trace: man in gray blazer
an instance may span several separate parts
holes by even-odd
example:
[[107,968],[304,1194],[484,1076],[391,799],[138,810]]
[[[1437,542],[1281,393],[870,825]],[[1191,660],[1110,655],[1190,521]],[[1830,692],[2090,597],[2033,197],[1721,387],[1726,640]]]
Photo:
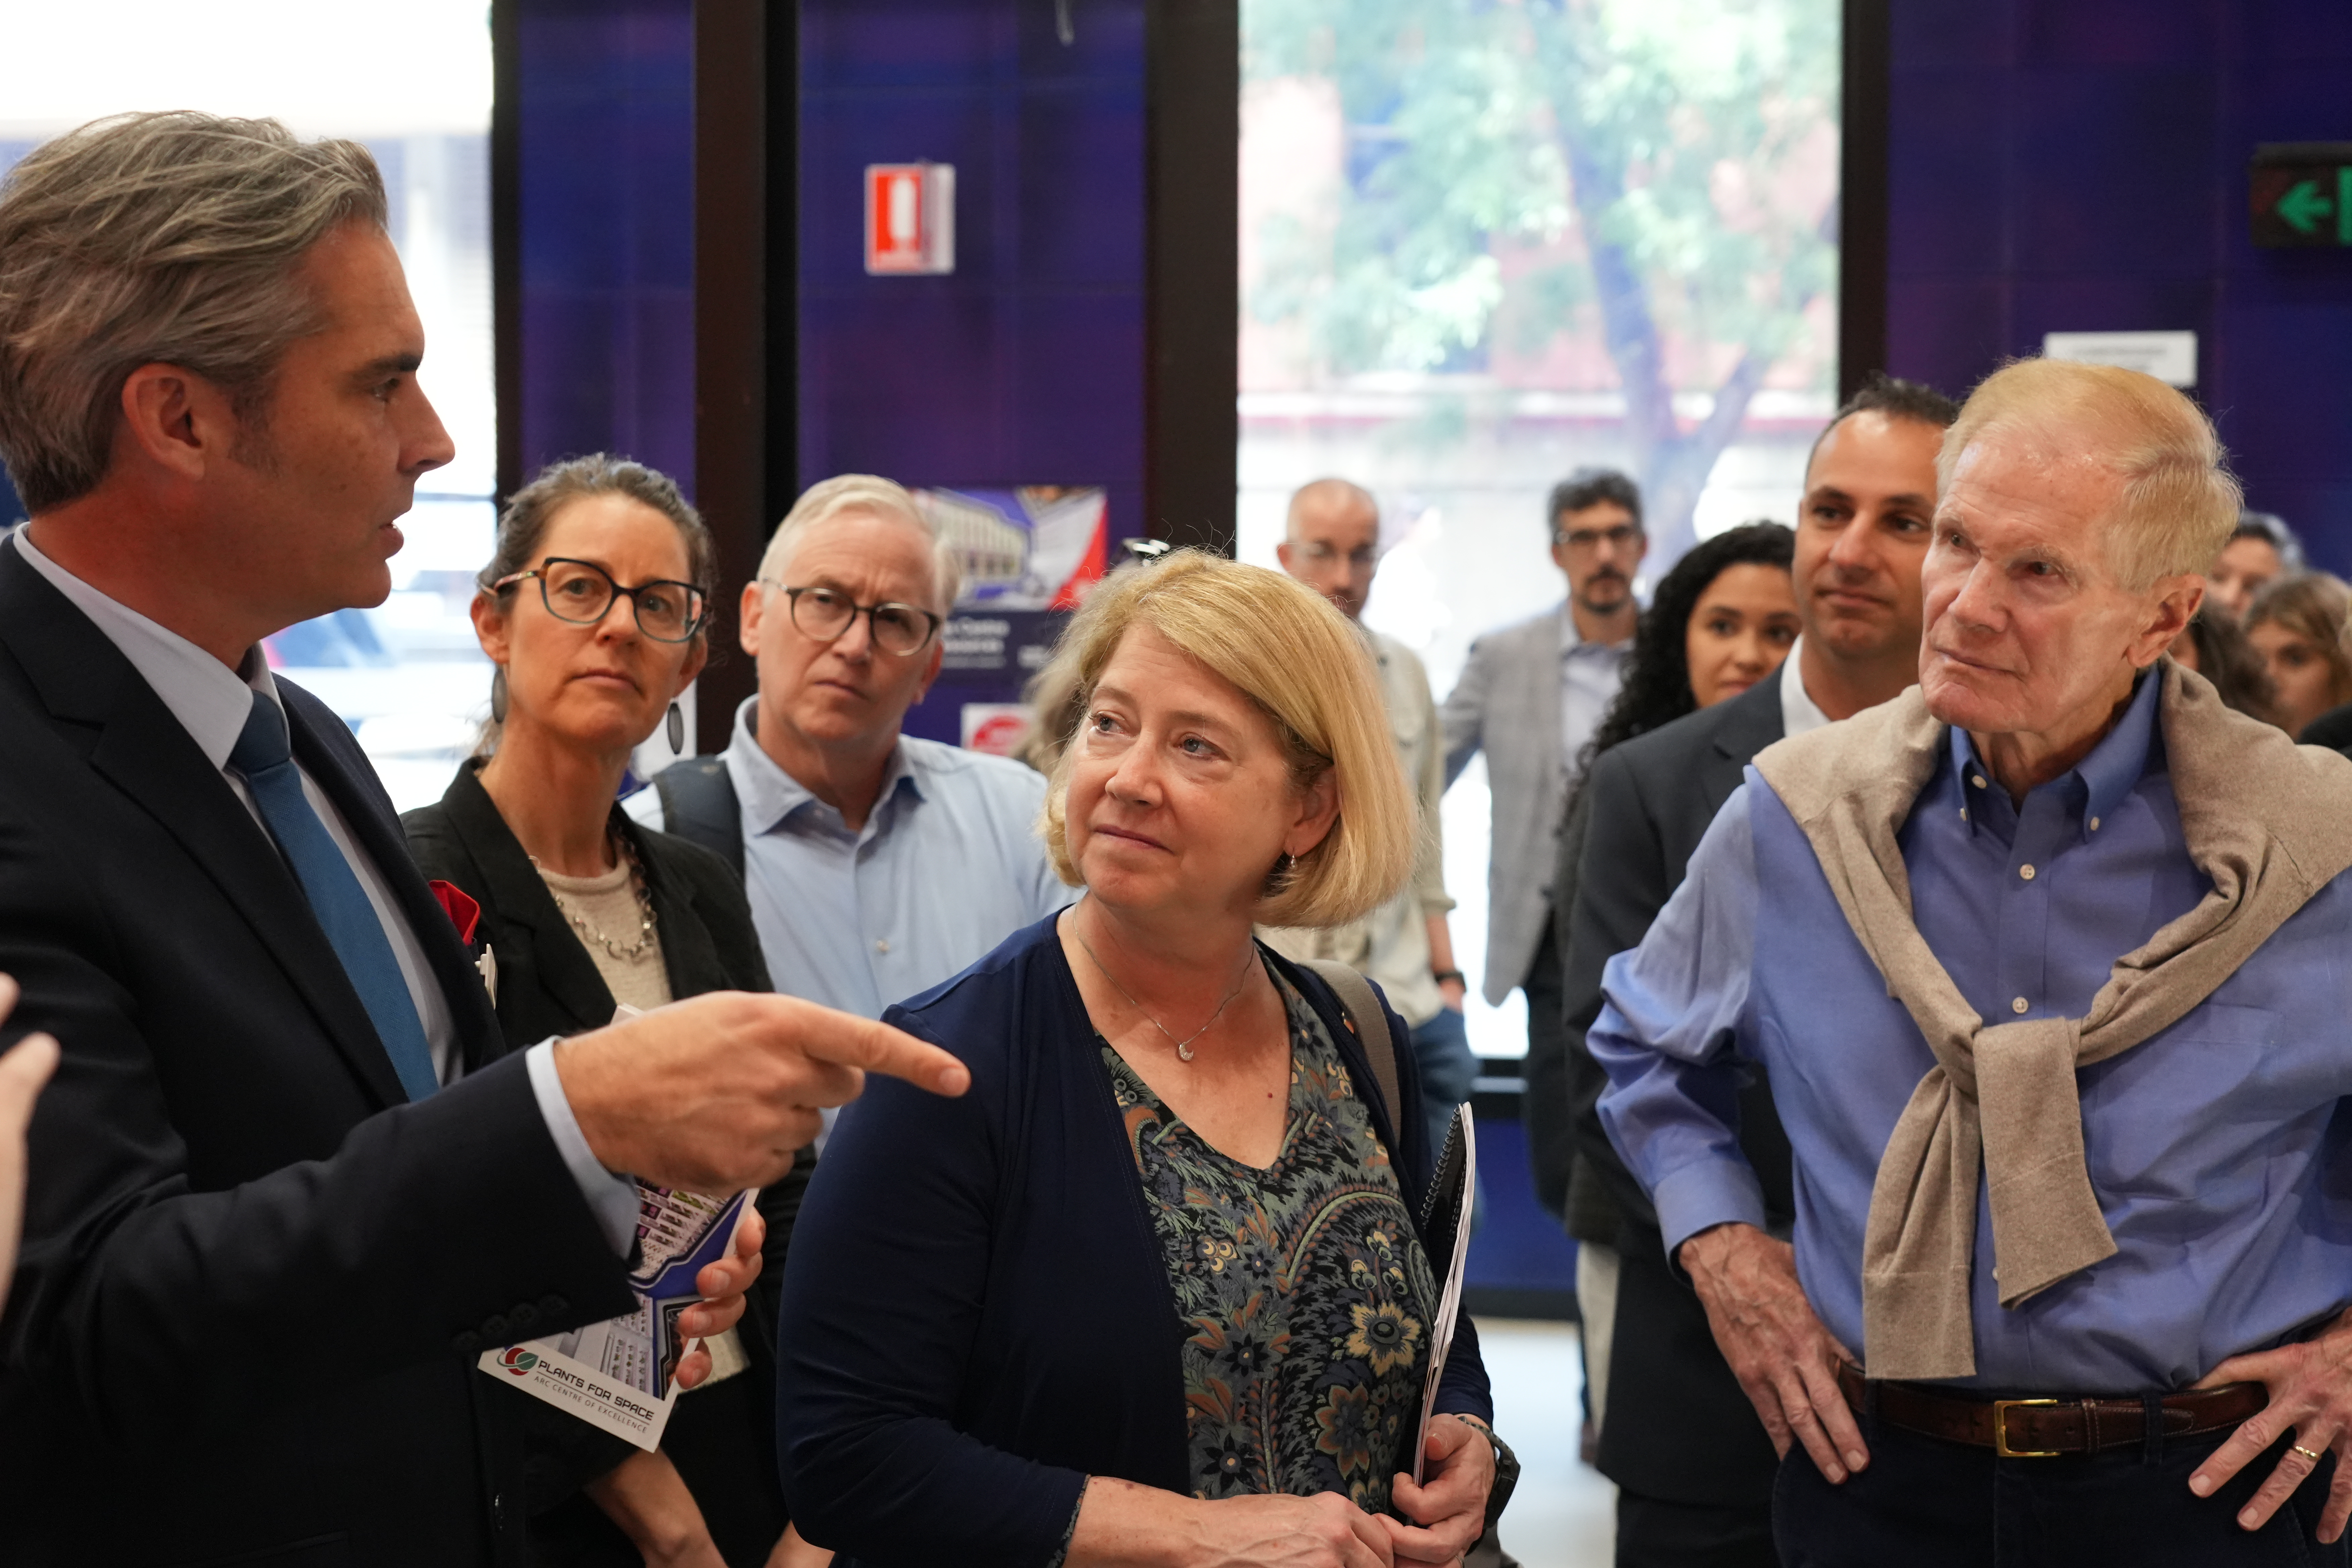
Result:
[[[1616,1563],[1622,1568],[1767,1568],[1776,1563],[1769,1519],[1775,1450],[1715,1343],[1706,1312],[1687,1281],[1670,1268],[1651,1205],[1611,1147],[1592,1109],[1603,1081],[1583,1042],[1600,1006],[1601,967],[1613,953],[1637,945],[1683,877],[1691,854],[1755,753],[1772,742],[1891,700],[1916,680],[1922,621],[1920,572],[1936,498],[1935,454],[1957,407],[1929,388],[1879,377],[1840,409],[1809,458],[1792,568],[1802,635],[1780,668],[1745,693],[1631,740],[1597,757],[1584,786],[1582,842],[1561,844],[1559,944],[1565,953],[1566,1101],[1528,1106],[1530,1144],[1557,1151],[1563,1141],[1548,1131],[1572,1119],[1578,1163],[1569,1184],[1599,1181],[1622,1212],[1612,1300],[1580,1303],[1614,1331],[1591,1336],[1610,1348],[1595,1382],[1607,1389],[1597,1465],[1619,1488]],[[1740,1138],[1777,1228],[1793,1222],[1790,1156],[1769,1089],[1759,1075],[1740,1095]],[[1529,1084],[1560,1082],[1530,1050]]]
[[1558,952],[1551,931],[1551,883],[1557,840],[1571,773],[1616,692],[1639,614],[1632,580],[1646,552],[1639,490],[1630,479],[1612,470],[1585,468],[1555,487],[1548,500],[1552,559],[1568,579],[1565,604],[1475,640],[1442,715],[1448,787],[1480,750],[1486,752],[1492,801],[1486,953],[1481,990],[1490,1005],[1499,1005],[1515,986],[1528,990],[1530,1045],[1556,1043],[1561,1024]]

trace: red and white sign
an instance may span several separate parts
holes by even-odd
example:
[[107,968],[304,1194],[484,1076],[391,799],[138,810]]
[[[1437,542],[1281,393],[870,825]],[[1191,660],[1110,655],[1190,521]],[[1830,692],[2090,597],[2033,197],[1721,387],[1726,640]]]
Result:
[[866,166],[866,272],[875,275],[936,275],[954,272],[954,166],[946,163],[917,163]]

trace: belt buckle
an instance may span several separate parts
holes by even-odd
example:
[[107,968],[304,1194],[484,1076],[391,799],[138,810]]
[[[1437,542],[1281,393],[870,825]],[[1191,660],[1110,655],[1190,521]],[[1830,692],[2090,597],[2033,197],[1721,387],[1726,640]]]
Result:
[[1993,1401],[1993,1426],[1994,1447],[1997,1456],[2004,1458],[2033,1458],[2062,1457],[2062,1450],[2053,1449],[2035,1450],[2016,1448],[2010,1446],[2006,1426],[2007,1412],[2015,1407],[2054,1406],[2062,1403],[2054,1398],[2003,1399]]

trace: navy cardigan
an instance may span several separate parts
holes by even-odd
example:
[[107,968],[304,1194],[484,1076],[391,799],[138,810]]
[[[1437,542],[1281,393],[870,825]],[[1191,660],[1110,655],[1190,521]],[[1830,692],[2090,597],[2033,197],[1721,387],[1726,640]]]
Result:
[[[1038,1568],[1063,1542],[1087,1474],[1113,1476],[1184,1495],[1192,1494],[1179,1356],[1184,1331],[1096,1036],[1049,919],[1018,932],[962,974],[886,1014],[887,1021],[951,1051],[971,1068],[971,1090],[950,1100],[877,1075],[840,1119],[803,1203],[784,1276],[779,1341],[778,1448],[792,1516],[810,1542],[841,1551],[840,1564]],[[1416,1214],[1432,1164],[1412,1059],[1400,1054],[1402,1142],[1376,1091],[1364,1099]],[[1439,1409],[1491,1418],[1491,1400],[1472,1324],[1463,1318],[1442,1384]],[[1325,1021],[1358,1085],[1375,1081],[1336,997],[1318,977],[1267,954]]]

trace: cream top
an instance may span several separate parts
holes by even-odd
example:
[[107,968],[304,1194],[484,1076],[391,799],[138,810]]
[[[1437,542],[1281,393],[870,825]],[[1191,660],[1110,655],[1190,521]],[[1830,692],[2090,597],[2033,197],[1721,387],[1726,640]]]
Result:
[[[540,875],[617,1002],[646,1012],[672,1001],[657,930],[643,931],[644,912],[632,880],[632,868],[625,858],[612,869],[593,877],[568,877],[540,868]],[[643,936],[645,946],[633,957],[615,955],[613,947],[626,954]]]

